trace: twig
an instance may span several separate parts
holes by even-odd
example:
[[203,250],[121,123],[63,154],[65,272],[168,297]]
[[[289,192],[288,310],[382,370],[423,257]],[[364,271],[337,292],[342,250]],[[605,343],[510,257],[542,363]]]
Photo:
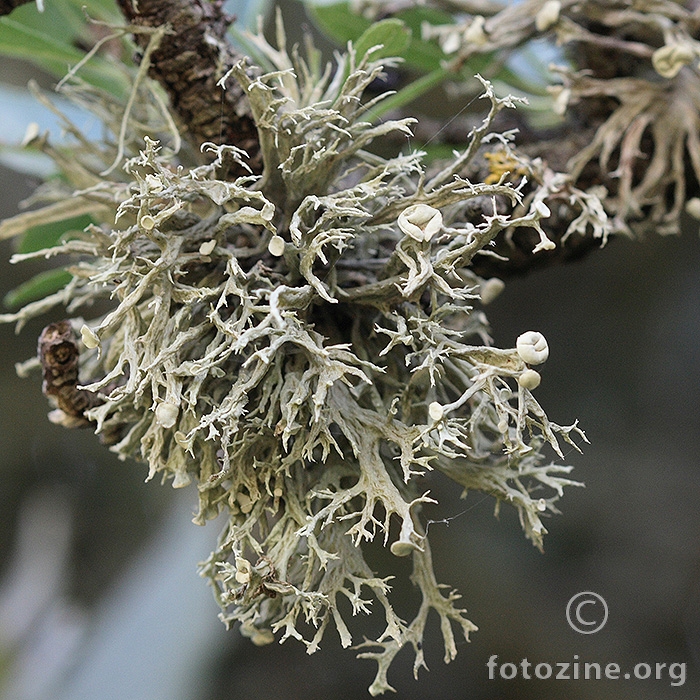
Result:
[[[243,57],[235,52],[226,39],[226,32],[232,20],[223,12],[221,0],[209,3],[201,0],[118,0],[117,3],[128,22],[137,26],[155,27],[168,25],[170,29],[150,58],[149,74],[163,86],[170,97],[171,107],[185,126],[185,134],[197,148],[204,142],[232,144],[246,151],[250,158],[249,164],[254,173],[263,172],[257,130],[243,89],[238,84],[228,85],[226,91],[217,86],[218,79]],[[149,36],[135,33],[134,41],[143,51],[148,47]],[[231,172],[233,176],[248,174],[241,168],[240,172]]]

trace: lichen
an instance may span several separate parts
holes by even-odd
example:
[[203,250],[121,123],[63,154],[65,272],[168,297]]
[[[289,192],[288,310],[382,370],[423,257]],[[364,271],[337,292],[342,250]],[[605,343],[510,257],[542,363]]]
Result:
[[[694,3],[665,0],[530,0],[514,3],[438,0],[425,3],[440,9],[451,22],[435,25],[424,22],[423,39],[436,39],[450,59],[446,67],[457,83],[464,80],[464,69],[476,57],[490,54],[504,58],[513,50],[549,41],[560,65],[549,66],[558,83],[547,86],[553,97],[552,113],[569,117],[552,145],[540,144],[554,161],[559,150],[569,161],[562,167],[574,185],[603,185],[607,190],[596,193],[610,218],[609,232],[642,236],[649,233],[677,234],[687,194],[700,184],[700,77],[697,70],[700,53],[697,13]],[[371,18],[391,11],[383,0],[353,0],[353,8]],[[500,164],[490,155],[490,167],[498,174]]]
[[[332,70],[255,38],[274,70],[266,73],[237,65],[232,74],[246,90],[259,131],[265,173],[227,179],[231,164],[244,169],[247,156],[233,145],[203,144],[209,162],[199,164],[167,147],[167,132],[146,91],[131,117],[154,125],[149,135],[134,126],[122,171],[100,176],[116,155],[113,139],[95,145],[80,137],[71,160],[42,140],[75,187],[43,192],[56,200],[32,215],[31,222],[65,217],[64,199],[93,215],[96,223],[46,251],[17,257],[68,255],[73,279],[62,291],[1,319],[20,323],[65,303],[83,340],[80,377],[84,389],[101,397],[84,415],[116,454],[148,463],[148,479],[159,475],[179,488],[194,482],[200,501],[195,523],[227,515],[217,547],[200,569],[211,582],[226,625],[236,623],[257,645],[293,637],[315,652],[331,622],[345,647],[355,642],[341,599],[350,601],[352,614],[384,615],[383,631],[359,645],[360,655],[379,664],[372,695],[391,689],[386,676],[393,657],[406,645],[413,646],[416,673],[424,665],[422,640],[430,609],[439,614],[446,662],[456,655],[455,627],[465,639],[474,629],[452,589],[446,594],[435,578],[421,505],[432,502],[426,475],[439,470],[466,490],[479,490],[516,507],[526,536],[539,548],[546,531],[541,517],[554,512],[571,468],[547,461],[546,446],[563,459],[561,444],[586,438],[576,425],[563,427],[549,420],[533,393],[537,383],[520,349],[492,347],[484,314],[478,305],[482,281],[469,268],[476,255],[487,255],[497,233],[527,226],[539,232],[543,248],[551,244],[539,223],[550,214],[545,199],[564,197],[593,212],[594,196],[571,188],[567,179],[531,161],[526,177],[474,183],[462,175],[484,140],[513,138],[489,133],[496,114],[517,105],[514,97],[497,98],[490,83],[482,79],[488,116],[472,133],[466,149],[437,172],[427,170],[420,151],[384,157],[367,150],[374,140],[391,133],[410,134],[410,118],[373,124],[363,94],[384,64],[349,47]],[[376,538],[396,556],[410,556],[422,601],[412,620],[402,620],[392,607],[391,576],[378,577],[364,559],[363,546]],[[2,225],[14,233],[28,222],[20,217]],[[97,301],[112,305],[107,313],[89,316]]]

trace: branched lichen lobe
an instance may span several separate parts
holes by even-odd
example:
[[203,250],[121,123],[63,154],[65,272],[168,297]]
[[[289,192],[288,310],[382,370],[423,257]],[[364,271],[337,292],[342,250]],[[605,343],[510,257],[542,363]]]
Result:
[[[572,468],[547,461],[546,448],[563,460],[563,448],[586,440],[578,426],[552,423],[535,396],[549,348],[542,334],[525,330],[512,347],[494,348],[479,300],[485,305],[504,285],[479,274],[529,269],[539,253],[560,260],[607,241],[611,234],[654,226],[665,232],[676,230],[686,194],[700,179],[700,80],[693,62],[699,53],[695,15],[678,3],[534,0],[501,6],[462,2],[453,22],[433,30],[457,69],[478,53],[510,50],[548,31],[579,57],[609,49],[620,59],[621,76],[557,68],[562,83],[551,88],[555,113],[586,125],[576,140],[561,135],[537,145],[550,159],[514,145],[514,131],[500,128],[496,119],[523,100],[497,96],[492,82],[480,77],[487,114],[448,160],[427,164],[421,151],[381,156],[368,148],[378,138],[410,139],[414,119],[371,121],[375,103],[365,91],[393,61],[351,47],[325,70],[314,46],[288,52],[280,20],[274,49],[262,35],[248,37],[271,71],[250,71],[226,43],[227,19],[218,0],[117,0],[132,27],[166,29],[156,50],[147,32],[134,34],[152,74],[166,90],[189,138],[209,159],[203,162],[170,145],[147,85],[135,83],[133,109],[121,121],[148,130],[126,129],[116,159],[110,141],[95,144],[72,129],[77,145],[69,157],[40,140],[71,184],[54,183],[49,206],[0,224],[0,238],[66,217],[66,197],[96,222],[45,250],[15,257],[70,256],[72,280],[60,291],[0,319],[22,323],[57,306],[103,312],[82,325],[84,354],[79,358],[75,319],[48,326],[39,342],[45,394],[57,402],[62,425],[91,424],[119,456],[148,463],[148,479],[160,474],[178,488],[195,481],[199,506],[195,523],[225,515],[224,530],[201,571],[210,579],[225,624],[235,624],[257,644],[294,637],[315,652],[331,624],[345,647],[354,643],[351,616],[373,610],[384,618],[377,634],[360,645],[362,655],[379,665],[371,694],[389,691],[388,668],[403,646],[413,647],[416,673],[424,664],[423,637],[429,612],[438,612],[446,662],[456,655],[455,629],[465,640],[476,627],[435,577],[422,507],[431,502],[431,471],[441,472],[466,491],[480,491],[516,508],[526,536],[541,549],[545,516],[555,513]],[[422,602],[407,621],[394,611],[391,578],[371,570],[362,547],[375,538],[393,555],[411,557]]]
[[[406,644],[414,648],[416,669],[423,665],[422,639],[431,609],[439,614],[446,661],[456,654],[455,629],[465,640],[475,628],[453,592],[437,584],[421,508],[430,502],[430,472],[439,470],[468,491],[481,490],[517,508],[526,536],[541,548],[547,511],[555,513],[571,468],[544,461],[545,445],[563,459],[562,445],[586,438],[578,427],[553,424],[533,394],[540,376],[528,364],[543,362],[546,343],[540,334],[525,333],[518,347],[491,348],[486,318],[475,306],[483,281],[470,269],[499,233],[524,227],[536,233],[535,249],[554,247],[542,226],[552,213],[547,202],[565,199],[580,210],[582,223],[605,237],[607,220],[592,198],[540,163],[523,160],[523,171],[533,176],[526,190],[524,178],[486,182],[468,179],[463,172],[486,139],[497,139],[510,159],[511,137],[493,131],[495,116],[518,105],[515,97],[497,97],[492,84],[481,78],[486,115],[455,160],[429,170],[420,151],[384,158],[365,149],[388,134],[410,135],[411,118],[372,123],[364,92],[389,63],[349,49],[331,70],[294,52],[273,49],[262,36],[249,37],[275,69],[253,78],[238,64],[231,72],[246,90],[259,133],[264,176],[223,177],[223,163],[235,163],[245,172],[245,155],[232,144],[205,145],[210,163],[184,163],[160,137],[140,139],[130,130],[122,170],[98,175],[114,153],[84,140],[65,163],[90,171],[95,180],[78,195],[99,221],[49,249],[17,257],[70,255],[73,279],[62,291],[0,319],[21,323],[63,302],[71,313],[108,299],[109,313],[59,326],[58,339],[65,337],[66,387],[77,390],[77,350],[71,328],[82,322],[81,381],[101,398],[83,414],[120,457],[146,461],[149,477],[170,478],[175,488],[197,483],[198,523],[226,514],[218,546],[201,568],[213,586],[223,619],[259,644],[293,637],[315,652],[331,624],[346,647],[355,643],[352,616],[375,611],[383,620],[380,633],[362,644],[362,656],[379,664],[371,693],[388,691],[387,669]],[[374,572],[365,559],[364,547],[375,538],[394,556],[410,556],[423,603],[407,622],[394,611],[390,576]],[[4,224],[9,232],[21,228],[22,218]],[[540,354],[524,352],[523,338]],[[350,617],[340,601],[351,602]],[[44,215],[57,216],[51,204]]]

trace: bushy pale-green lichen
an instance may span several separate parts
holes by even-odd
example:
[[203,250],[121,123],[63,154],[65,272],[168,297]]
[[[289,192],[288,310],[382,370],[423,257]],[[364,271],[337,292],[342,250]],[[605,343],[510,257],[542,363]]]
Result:
[[[554,98],[552,112],[574,114],[554,147],[567,157],[566,170],[572,180],[597,181],[600,198],[610,218],[608,232],[642,235],[651,233],[678,234],[688,191],[696,188],[700,178],[700,79],[697,62],[700,52],[695,4],[673,0],[526,0],[514,3],[425,0],[445,13],[446,23],[437,25],[423,22],[423,39],[437,41],[449,58],[449,68],[461,76],[460,70],[478,55],[502,55],[520,47],[531,46],[534,39],[550,40],[561,48],[557,61],[563,65],[549,67],[561,80],[548,88]],[[370,19],[383,15],[387,9],[384,0],[353,0],[350,5]]]
[[[444,593],[434,576],[420,505],[432,501],[422,475],[438,469],[466,490],[480,490],[517,507],[526,536],[541,547],[544,512],[554,512],[571,468],[548,462],[543,453],[546,444],[561,457],[560,442],[584,436],[576,426],[562,427],[549,420],[521,375],[531,371],[517,350],[491,347],[484,313],[474,307],[482,281],[468,268],[499,232],[525,226],[540,231],[542,248],[551,245],[538,222],[549,214],[545,199],[565,196],[602,227],[605,218],[566,179],[533,160],[526,182],[473,183],[460,175],[485,139],[499,138],[508,149],[509,138],[489,133],[494,116],[515,101],[498,98],[483,80],[488,116],[472,133],[466,150],[440,169],[427,172],[420,152],[385,158],[365,149],[373,140],[393,132],[409,134],[410,119],[372,124],[371,105],[360,98],[383,67],[371,54],[358,58],[351,47],[332,71],[320,72],[318,56],[307,62],[255,40],[276,71],[255,75],[239,64],[232,72],[246,89],[259,129],[265,169],[262,177],[225,178],[230,163],[245,164],[245,155],[231,145],[204,145],[212,162],[196,165],[158,145],[155,129],[126,160],[122,174],[98,175],[116,154],[113,141],[100,148],[83,140],[70,161],[44,142],[75,187],[69,209],[91,211],[97,223],[39,255],[69,255],[72,280],[65,289],[2,320],[22,321],[62,303],[85,314],[97,300],[111,300],[112,310],[96,318],[73,318],[87,346],[81,357],[81,382],[102,400],[86,414],[115,453],[148,463],[150,479],[159,473],[180,488],[194,481],[199,495],[198,524],[226,512],[228,518],[215,551],[201,568],[213,585],[226,624],[237,623],[256,644],[296,637],[313,653],[332,621],[344,647],[354,642],[340,599],[349,600],[352,612],[385,616],[380,635],[359,645],[363,656],[379,663],[372,694],[390,689],[386,673],[395,654],[408,643],[414,648],[416,673],[423,664],[422,637],[430,609],[439,614],[447,662],[457,654],[453,625],[466,639],[474,628],[452,592]],[[413,581],[420,589],[423,601],[411,621],[402,620],[393,610],[390,577],[377,577],[363,557],[363,544],[377,537],[396,555],[413,557]],[[65,217],[64,193],[30,221]],[[30,220],[24,215],[3,225],[5,233],[21,230]]]

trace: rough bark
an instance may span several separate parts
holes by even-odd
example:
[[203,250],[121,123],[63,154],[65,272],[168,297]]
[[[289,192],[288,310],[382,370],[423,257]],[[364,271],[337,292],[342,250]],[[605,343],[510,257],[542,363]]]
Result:
[[[116,0],[127,21],[134,25],[148,27],[167,25],[170,29],[151,58],[150,75],[158,81],[168,93],[172,107],[185,129],[185,135],[197,148],[204,142],[225,143],[235,145],[248,153],[252,170],[259,174],[262,170],[257,130],[246,98],[240,86],[232,79],[228,81],[224,90],[216,84],[226,71],[243,57],[237,54],[226,40],[226,32],[232,20],[222,9],[222,0],[137,0]],[[143,50],[149,42],[149,34],[134,34],[134,41]],[[233,175],[245,174],[241,171],[229,173]]]
[[96,394],[79,388],[79,348],[77,338],[69,321],[65,320],[48,325],[40,335],[38,346],[38,355],[43,369],[43,384],[42,389],[45,396],[54,398],[61,413],[54,419],[68,427],[86,427],[92,423],[83,415],[85,411],[102,402]]

